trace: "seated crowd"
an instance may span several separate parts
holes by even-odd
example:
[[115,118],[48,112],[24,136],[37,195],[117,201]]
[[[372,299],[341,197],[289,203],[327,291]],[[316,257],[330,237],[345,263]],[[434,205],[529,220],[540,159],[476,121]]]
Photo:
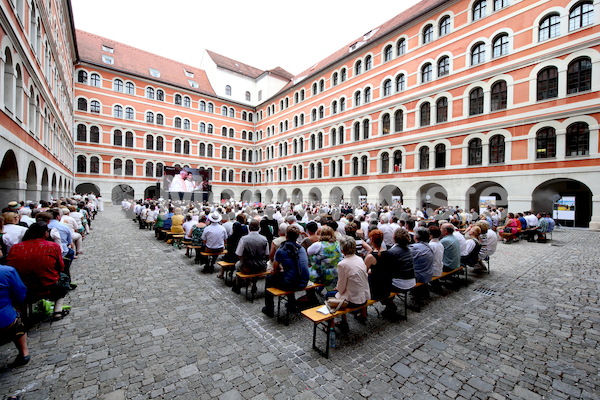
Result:
[[[265,286],[293,292],[305,289],[310,282],[321,284],[314,290],[308,290],[306,295],[297,300],[294,294],[288,295],[287,308],[293,311],[320,303],[318,294],[334,306],[360,306],[370,299],[380,300],[386,306],[383,316],[393,320],[399,317],[390,293],[413,289],[417,283],[427,284],[412,292],[416,297],[427,296],[430,288],[436,293],[443,290],[437,279],[445,271],[454,271],[464,265],[478,274],[487,270],[489,259],[500,239],[508,240],[506,228],[518,227],[512,235],[523,232],[528,238],[542,238],[553,229],[555,222],[542,213],[536,216],[527,211],[527,228],[511,214],[505,216],[503,209],[490,209],[479,215],[474,212],[467,213],[457,208],[436,210],[433,217],[428,217],[425,208],[414,213],[409,209],[366,206],[353,209],[303,203],[298,205],[288,203],[253,207],[240,203],[213,205],[178,202],[140,202],[124,204],[124,210],[135,217],[141,228],[154,224],[157,237],[163,229],[184,234],[193,246],[199,246],[201,250],[196,252],[198,262],[205,264],[203,272],[212,272],[213,261],[200,258],[200,253],[218,254],[220,259],[235,264],[235,270],[249,274],[270,270]],[[274,297],[267,291],[263,313],[272,317],[274,313]],[[234,281],[232,290],[239,294],[241,282]],[[355,316],[359,322],[364,322],[366,314],[362,312]],[[340,326],[346,330],[349,326],[344,318]],[[223,278],[222,270],[218,277]]]
[[77,286],[70,282],[70,269],[72,261],[82,252],[82,240],[90,232],[92,220],[98,211],[103,209],[101,200],[92,195],[75,195],[68,199],[64,198],[51,202],[42,200],[38,203],[30,202],[11,202],[3,209],[0,221],[0,345],[12,341],[18,349],[18,356],[10,366],[17,367],[25,365],[31,360],[27,343],[27,323],[22,316],[27,315],[27,305],[42,299],[54,302],[52,320],[61,320],[70,308],[63,305],[66,294]]

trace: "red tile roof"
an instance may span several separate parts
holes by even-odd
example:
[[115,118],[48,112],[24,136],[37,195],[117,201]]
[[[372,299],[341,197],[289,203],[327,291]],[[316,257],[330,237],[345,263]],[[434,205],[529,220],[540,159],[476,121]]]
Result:
[[359,42],[364,42],[361,47],[373,42],[432,9],[437,7],[450,0],[423,0],[379,26],[372,29],[371,31],[376,31],[371,37],[366,40],[362,36],[350,42],[344,47],[314,65],[310,68],[297,75],[294,79],[297,81],[318,72],[322,69],[350,54],[349,49],[352,44]]
[[[80,60],[86,62],[129,73],[153,80],[182,87],[192,91],[210,95],[216,95],[204,70],[181,63],[119,42],[83,31],[77,29],[76,34]],[[108,65],[101,60],[103,55],[114,57],[114,64]],[[156,78],[150,74],[150,68],[160,71],[160,78]],[[102,52],[102,45],[114,48],[114,53]],[[193,88],[189,81],[193,81],[198,84],[199,88]],[[186,75],[185,71],[195,74],[193,78]]]
[[229,70],[248,77],[255,79],[262,75],[265,71],[259,69],[243,63],[221,55],[212,51],[208,50],[207,51],[208,54],[218,67]]

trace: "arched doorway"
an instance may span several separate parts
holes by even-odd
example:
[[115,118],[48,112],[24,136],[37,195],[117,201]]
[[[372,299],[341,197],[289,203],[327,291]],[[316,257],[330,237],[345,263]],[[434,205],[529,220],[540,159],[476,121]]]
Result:
[[277,196],[277,201],[281,203],[284,203],[287,199],[287,194],[286,190],[282,189],[279,189]]
[[55,199],[58,197],[58,193],[57,182],[56,173],[53,173],[52,176],[50,190],[51,197]]
[[308,196],[308,200],[311,202],[321,202],[322,196],[320,189],[316,188],[313,188],[309,191]]
[[254,194],[254,201],[257,203],[261,203],[262,201],[262,195],[260,191],[258,189]]
[[233,198],[234,194],[232,190],[228,189],[226,189],[221,192],[220,197],[221,202],[225,202],[229,201]]
[[146,188],[144,192],[144,199],[158,199],[159,196],[160,198],[160,189],[155,185]]
[[336,187],[332,188],[329,195],[329,203],[332,205],[338,205],[344,202],[344,196],[343,191],[341,188],[336,186]]
[[350,196],[350,200],[352,205],[359,205],[367,202],[367,191],[364,187],[360,186],[357,186],[352,189]]
[[301,190],[302,189],[297,188],[293,190],[292,195],[292,201],[296,204],[302,203],[303,199],[303,194]]
[[41,199],[39,200],[49,200],[50,196],[49,176],[48,173],[47,169],[44,168],[42,175],[41,186],[42,190],[41,195]]
[[401,190],[397,186],[393,185],[387,185],[382,188],[379,193],[379,203],[383,206],[391,206],[396,205],[403,204],[403,194]]
[[113,187],[111,196],[112,204],[116,205],[121,203],[124,199],[133,200],[134,198],[134,189],[130,186],[126,184],[120,184],[114,187]]
[[273,201],[273,193],[271,189],[267,189],[265,193],[265,202],[270,203]]
[[0,167],[0,204],[5,205],[9,202],[22,200],[19,195],[18,186],[19,177],[17,160],[15,154],[12,150],[6,152]]
[[436,183],[430,183],[422,186],[417,192],[417,205],[420,207],[426,207],[427,209],[428,215],[432,215],[432,211],[438,208],[448,206],[447,193],[446,189],[440,185]]
[[26,181],[27,187],[26,192],[26,196],[25,200],[38,201],[37,180],[37,169],[35,164],[32,160],[29,164],[27,174]]
[[480,214],[480,208],[485,204],[494,203],[496,207],[501,207],[508,208],[508,191],[501,185],[492,181],[486,181],[477,183],[470,187],[467,193],[468,198],[467,203],[468,210],[473,209]]
[[240,197],[240,198],[242,202],[248,203],[252,201],[252,192],[249,191],[249,190],[245,190],[241,192]]
[[91,183],[81,183],[83,184],[79,184],[76,188],[76,193],[82,194],[89,193],[93,193],[97,196],[101,195],[100,194],[100,189],[95,184]]
[[[532,209],[536,212],[544,212],[551,213],[553,217],[561,224],[566,226],[589,227],[589,223],[592,215],[592,193],[588,186],[578,181],[566,178],[560,178],[547,181],[535,188],[532,194]],[[560,209],[557,204],[561,205]]]

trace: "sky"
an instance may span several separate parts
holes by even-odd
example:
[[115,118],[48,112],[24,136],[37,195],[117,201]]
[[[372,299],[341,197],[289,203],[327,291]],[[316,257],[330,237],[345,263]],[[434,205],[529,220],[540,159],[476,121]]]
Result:
[[71,0],[76,28],[163,56],[199,68],[203,49],[207,49],[260,69],[267,70],[279,66],[296,75],[418,2],[420,0],[304,0],[300,2],[275,0],[228,0],[224,2],[203,0]]

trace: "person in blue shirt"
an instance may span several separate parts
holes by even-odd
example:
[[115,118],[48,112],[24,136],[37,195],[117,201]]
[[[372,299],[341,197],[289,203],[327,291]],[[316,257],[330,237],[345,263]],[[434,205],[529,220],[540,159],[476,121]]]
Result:
[[442,237],[440,243],[444,246],[443,261],[443,271],[451,271],[456,269],[460,267],[460,244],[457,238],[453,234],[454,230],[454,226],[449,223],[444,223],[440,229]]
[[0,344],[13,341],[19,353],[16,359],[11,365],[13,367],[23,366],[29,362],[30,358],[27,342],[27,336],[25,328],[17,311],[16,308],[24,302],[27,290],[20,277],[17,271],[12,267],[4,265],[0,265]]
[[163,217],[163,229],[168,229],[170,230],[172,226],[172,218],[174,214],[173,211],[174,210],[172,206],[169,206],[168,211]]

